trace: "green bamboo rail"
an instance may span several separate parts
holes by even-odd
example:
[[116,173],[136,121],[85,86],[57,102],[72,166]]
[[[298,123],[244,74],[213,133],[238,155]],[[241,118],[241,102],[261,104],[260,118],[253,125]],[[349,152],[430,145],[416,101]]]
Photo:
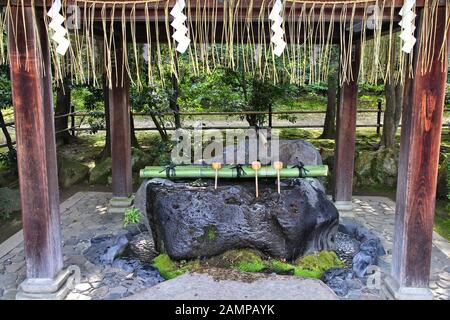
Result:
[[[208,166],[184,165],[172,167],[156,166],[148,166],[140,170],[140,178],[166,178],[173,179],[196,178],[215,178],[215,170]],[[328,165],[306,165],[301,168],[293,166],[289,166],[280,170],[280,178],[314,177],[323,177],[328,175]],[[236,166],[225,166],[218,170],[218,178],[255,178],[255,172],[250,165],[241,165],[240,175]],[[258,177],[263,178],[277,178],[277,171],[271,166],[263,166],[258,171]]]

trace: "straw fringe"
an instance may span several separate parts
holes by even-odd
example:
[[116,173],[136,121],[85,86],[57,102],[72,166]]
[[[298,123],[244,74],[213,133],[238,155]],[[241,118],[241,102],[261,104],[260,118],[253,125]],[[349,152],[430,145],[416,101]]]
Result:
[[[268,16],[275,0],[262,0],[260,8],[255,7],[253,0],[232,0],[220,2],[216,0],[187,0],[186,8],[188,35],[192,41],[186,54],[190,61],[189,71],[196,75],[208,74],[221,67],[253,73],[256,78],[270,80],[276,83],[287,82],[298,84],[325,82],[328,77],[332,49],[336,50],[332,40],[339,38],[340,84],[353,80],[355,76],[351,67],[355,45],[360,46],[362,56],[359,73],[360,81],[372,83],[404,81],[405,77],[412,76],[412,54],[403,54],[400,49],[402,45],[397,33],[399,17],[395,8],[388,5],[386,0],[343,0],[337,1],[283,0],[283,26],[288,44],[282,56],[278,58],[273,53],[273,45],[270,40],[271,33]],[[171,2],[166,0],[132,0],[128,1],[96,0],[63,0],[62,14],[83,22],[76,28],[68,28],[71,45],[65,56],[58,55],[53,41],[49,40],[55,82],[60,82],[67,77],[74,83],[91,83],[98,86],[103,72],[106,77],[108,86],[112,87],[112,79],[117,79],[116,85],[122,85],[125,76],[129,77],[132,85],[142,89],[146,81],[151,84],[158,80],[164,82],[167,71],[179,78],[177,60],[181,57],[176,51],[172,37],[171,18],[169,14]],[[425,6],[420,15],[423,28],[416,50],[420,57],[420,73],[429,72],[435,51],[438,0],[425,0]],[[0,63],[8,63],[8,53],[5,36],[9,20],[13,14],[24,14],[24,0],[19,0],[15,7],[9,2],[0,14]],[[35,10],[33,0],[33,36],[38,39],[37,19],[43,19],[48,32],[47,10]],[[146,75],[142,74],[144,64],[142,43],[148,44]],[[445,43],[439,46],[439,56],[442,62],[445,58]],[[145,25],[145,34],[137,34],[137,23]],[[450,17],[450,0],[445,0],[446,17]],[[389,23],[388,34],[382,34],[382,23]],[[117,49],[123,50],[123,61],[117,61]],[[356,15],[356,9],[364,7],[362,18]],[[450,31],[450,19],[446,19],[445,33]],[[167,43],[160,43],[161,32],[166,35]],[[13,35],[21,26],[11,25]],[[36,59],[43,73],[42,59]],[[38,42],[36,56],[42,53]],[[376,18],[373,13],[376,7],[380,15]],[[162,67],[168,61],[170,68]],[[24,61],[26,67],[29,61]]]

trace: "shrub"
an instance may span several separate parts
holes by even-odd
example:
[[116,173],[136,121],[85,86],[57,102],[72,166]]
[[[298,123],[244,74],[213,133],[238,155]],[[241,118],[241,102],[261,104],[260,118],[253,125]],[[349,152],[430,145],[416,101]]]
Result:
[[130,224],[137,224],[140,222],[141,214],[139,209],[135,208],[128,208],[125,210],[124,217],[124,225],[125,227]]

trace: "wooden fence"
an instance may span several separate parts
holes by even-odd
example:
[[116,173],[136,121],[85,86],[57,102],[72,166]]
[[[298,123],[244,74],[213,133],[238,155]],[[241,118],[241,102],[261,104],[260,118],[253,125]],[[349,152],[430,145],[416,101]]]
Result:
[[[273,116],[289,114],[289,115],[304,114],[326,114],[326,111],[318,110],[299,110],[277,111],[273,111],[270,109],[267,111],[240,111],[218,112],[177,112],[181,116],[190,116],[194,117],[199,116],[235,116],[258,115],[268,115],[267,126],[262,126],[259,128],[292,129],[323,128],[323,125],[304,125],[299,124],[285,125],[273,125]],[[75,112],[72,106],[71,112],[67,114],[55,116],[54,118],[69,117],[70,122],[69,127],[63,130],[54,133],[57,134],[66,131],[70,131],[71,135],[75,136],[78,131],[92,131],[92,128],[85,128],[77,127],[75,119],[78,117],[86,117],[93,116],[93,113],[87,112]],[[381,101],[379,101],[376,109],[365,109],[357,110],[357,113],[376,113],[377,116],[376,123],[372,124],[357,124],[356,127],[369,128],[376,128],[376,133],[380,134],[382,126],[382,118],[383,110]],[[252,128],[249,126],[202,126],[201,128],[205,130],[214,129],[247,129]],[[148,131],[157,130],[157,127],[137,127],[134,131]],[[159,113],[153,113],[161,116],[174,116],[175,112],[161,112]],[[152,113],[137,112],[132,114],[135,116],[150,116]],[[14,122],[9,122],[4,125],[10,127],[14,127]],[[95,112],[95,116],[104,116],[104,112]],[[195,127],[183,126],[182,129],[193,129]],[[166,127],[165,130],[175,130],[175,127]],[[0,144],[0,148],[8,146],[5,142],[4,144]],[[445,108],[444,112],[450,112],[450,108]],[[104,128],[100,128],[96,131],[104,131]],[[450,124],[444,124],[442,125],[450,127]]]

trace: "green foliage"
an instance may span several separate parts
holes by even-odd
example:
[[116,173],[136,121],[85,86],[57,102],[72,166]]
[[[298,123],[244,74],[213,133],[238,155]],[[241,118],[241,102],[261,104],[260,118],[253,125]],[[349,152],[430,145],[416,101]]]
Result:
[[382,84],[376,84],[364,83],[360,83],[358,86],[358,90],[360,94],[369,95],[384,95],[384,85]]
[[4,167],[11,168],[15,168],[17,165],[17,154],[16,149],[13,149],[13,150],[0,153],[0,165],[1,163]]
[[434,230],[438,233],[445,238],[450,241],[450,202],[447,200],[437,200],[436,207],[436,212],[434,224]]
[[326,83],[321,82],[321,83],[310,84],[304,85],[298,87],[298,93],[301,95],[311,94],[320,95],[326,95],[327,93],[328,87]]
[[125,227],[129,225],[130,224],[138,224],[140,221],[141,217],[141,213],[139,209],[135,208],[128,208],[125,210],[124,217],[124,225]]
[[0,188],[0,219],[9,219],[11,214],[12,213],[19,210],[20,208],[18,191],[8,188]]
[[447,197],[450,201],[450,155],[448,155],[446,161],[446,169],[447,185],[448,195],[447,193]]
[[5,65],[0,65],[0,109],[1,109],[12,106],[11,85],[10,78],[9,65],[3,64]]

